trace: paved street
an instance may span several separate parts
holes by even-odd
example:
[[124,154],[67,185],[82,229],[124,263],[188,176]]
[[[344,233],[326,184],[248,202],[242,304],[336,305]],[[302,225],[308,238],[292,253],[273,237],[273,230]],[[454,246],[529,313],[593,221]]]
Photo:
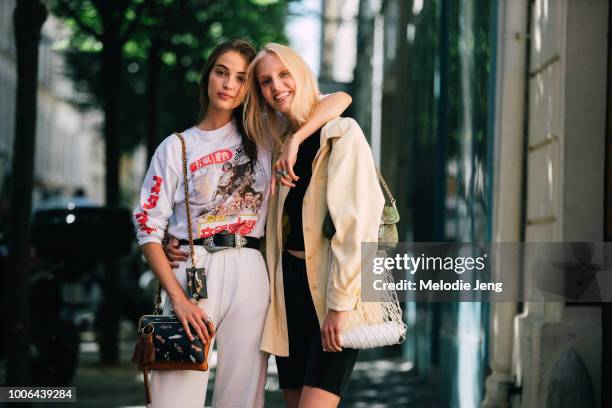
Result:
[[[73,385],[77,390],[77,403],[55,405],[61,407],[144,407],[144,395],[142,377],[130,361],[133,343],[133,339],[125,338],[121,343],[121,364],[113,367],[101,367],[97,364],[98,358],[98,348],[96,342],[82,342],[81,348],[80,366]],[[429,402],[431,396],[423,381],[410,371],[411,364],[394,360],[377,360],[373,361],[358,361],[352,376],[347,394],[341,405],[342,407],[369,408],[396,407],[422,408],[434,406]],[[277,369],[272,357],[269,366],[266,390],[266,407],[284,407],[283,400],[278,385]],[[206,407],[211,404],[216,361],[216,351],[209,357],[212,368]]]

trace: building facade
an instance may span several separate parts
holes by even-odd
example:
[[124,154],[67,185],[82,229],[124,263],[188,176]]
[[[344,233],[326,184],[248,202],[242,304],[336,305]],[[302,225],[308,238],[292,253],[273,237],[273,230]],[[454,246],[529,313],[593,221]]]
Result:
[[[547,242],[602,242],[610,239],[605,222],[610,216],[609,186],[610,134],[606,127],[609,122],[609,67],[609,1],[536,0],[499,3],[499,11],[496,134],[494,206],[494,240],[502,241]],[[491,320],[497,322],[491,330],[490,374],[487,380],[484,407],[610,406],[610,391],[602,386],[612,366],[603,346],[610,343],[610,321],[605,303],[585,303],[551,302],[498,303],[492,306]],[[524,292],[534,286],[536,271],[529,255],[512,267],[517,271],[515,285]]]

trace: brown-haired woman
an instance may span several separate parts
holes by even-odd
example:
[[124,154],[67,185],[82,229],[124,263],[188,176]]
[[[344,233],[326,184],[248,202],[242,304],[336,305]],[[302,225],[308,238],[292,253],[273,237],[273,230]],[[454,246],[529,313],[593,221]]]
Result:
[[[154,154],[141,191],[140,205],[134,212],[138,241],[151,268],[161,283],[165,293],[164,313],[174,312],[190,337],[197,336],[204,342],[212,343],[217,338],[217,366],[213,404],[217,407],[263,407],[268,354],[258,351],[270,297],[268,277],[258,242],[264,231],[271,177],[270,147],[261,140],[249,138],[243,129],[242,104],[246,88],[245,83],[248,67],[256,52],[248,42],[233,39],[216,47],[203,68],[200,86],[201,111],[196,125],[182,132],[187,148],[188,185],[192,235],[195,243],[194,257],[197,268],[205,268],[208,288],[208,297],[193,304],[186,296],[186,268],[192,264],[188,256],[188,228],[182,170],[181,143],[174,134],[166,138]],[[151,376],[151,406],[203,407],[205,400],[209,372],[190,371],[154,371]],[[326,99],[326,105],[312,119],[321,123],[341,113],[351,101],[347,95],[334,95]],[[169,262],[161,246],[166,226],[169,234],[179,239],[174,266]],[[247,193],[262,196],[254,209],[253,201],[243,199]],[[226,248],[211,252],[210,244]]]

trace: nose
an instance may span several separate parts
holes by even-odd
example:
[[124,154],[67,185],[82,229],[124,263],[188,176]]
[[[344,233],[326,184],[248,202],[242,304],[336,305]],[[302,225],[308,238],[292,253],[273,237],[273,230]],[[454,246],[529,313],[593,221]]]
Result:
[[278,88],[280,84],[278,80],[278,79],[273,77],[271,80],[271,85],[272,91],[276,91]]
[[225,80],[223,81],[223,85],[224,89],[229,90],[233,89],[235,85],[236,79],[231,76],[227,76]]

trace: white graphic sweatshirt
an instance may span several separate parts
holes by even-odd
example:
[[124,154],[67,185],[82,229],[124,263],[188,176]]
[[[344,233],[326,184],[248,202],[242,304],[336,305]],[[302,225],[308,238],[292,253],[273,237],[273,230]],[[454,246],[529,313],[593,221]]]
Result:
[[[183,132],[187,150],[187,168],[193,238],[205,238],[221,231],[228,231],[259,238],[264,234],[271,173],[271,159],[269,150],[258,147],[258,160],[254,164],[242,149],[240,136],[234,124],[234,120],[214,131],[203,131],[194,127]],[[181,148],[180,138],[173,134],[164,140],[156,150],[144,180],[139,205],[134,211],[134,220],[139,246],[151,242],[161,243],[167,223],[171,235],[180,239],[188,239]]]

